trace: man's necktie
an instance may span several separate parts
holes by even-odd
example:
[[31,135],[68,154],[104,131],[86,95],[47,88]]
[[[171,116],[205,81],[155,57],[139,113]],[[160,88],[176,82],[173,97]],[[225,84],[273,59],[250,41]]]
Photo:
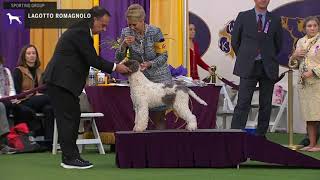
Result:
[[258,16],[259,17],[258,22],[258,32],[262,32],[263,30],[262,16],[260,13]]
[[[260,34],[263,30],[262,15],[260,14],[257,16],[259,17],[258,22],[258,31]],[[259,49],[261,48],[257,48],[257,55],[259,55],[261,50]]]

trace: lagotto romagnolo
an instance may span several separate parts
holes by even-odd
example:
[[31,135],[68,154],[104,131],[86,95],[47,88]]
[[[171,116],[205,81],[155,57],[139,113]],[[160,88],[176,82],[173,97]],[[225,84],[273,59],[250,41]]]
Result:
[[128,73],[128,78],[130,86],[130,91],[131,97],[135,111],[135,125],[133,130],[139,132],[145,131],[148,125],[149,115],[149,109],[160,106],[165,105],[173,108],[173,110],[177,113],[179,117],[185,120],[187,124],[186,129],[192,131],[197,129],[197,121],[196,117],[189,108],[189,95],[195,99],[199,103],[206,106],[208,104],[199,97],[190,89],[182,85],[174,84],[170,84],[156,83],[152,82],[146,78],[144,74],[140,70],[140,63],[135,60],[129,60],[123,63],[133,71],[129,75]]
[[84,19],[88,19],[92,16],[91,15],[90,13],[35,13],[29,12],[27,15],[28,19],[54,19],[52,18],[60,19],[71,19],[69,18],[76,19],[80,19],[78,18]]

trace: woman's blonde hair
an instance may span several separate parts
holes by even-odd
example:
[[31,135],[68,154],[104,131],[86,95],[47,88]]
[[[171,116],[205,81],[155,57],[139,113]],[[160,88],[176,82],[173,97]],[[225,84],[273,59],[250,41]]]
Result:
[[304,19],[303,27],[305,31],[307,23],[311,21],[315,21],[317,24],[319,28],[320,26],[320,22],[318,17],[314,16],[310,16]]
[[146,17],[145,11],[141,5],[137,4],[133,4],[129,6],[126,12],[126,18],[128,18],[130,20],[138,21],[145,20],[145,15]]

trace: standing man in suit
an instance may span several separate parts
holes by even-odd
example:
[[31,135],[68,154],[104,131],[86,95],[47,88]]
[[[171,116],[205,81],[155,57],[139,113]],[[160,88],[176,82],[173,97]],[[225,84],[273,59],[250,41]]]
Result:
[[90,168],[93,166],[89,161],[83,160],[80,156],[76,143],[80,119],[80,108],[78,95],[80,95],[85,85],[88,74],[89,68],[91,66],[109,73],[116,71],[120,73],[127,73],[131,71],[126,66],[109,62],[98,56],[93,45],[93,40],[92,36],[106,30],[110,18],[110,14],[108,11],[101,7],[96,6],[89,10],[91,17],[89,20],[83,20],[70,28],[62,34],[56,46],[53,56],[44,73],[43,81],[47,84],[48,90],[48,94],[54,107],[62,154],[62,161],[61,166],[70,169],[74,168],[79,169],[85,169]]
[[239,13],[236,20],[232,33],[232,47],[237,57],[233,73],[240,77],[240,85],[237,105],[236,105],[231,125],[231,129],[244,129],[246,125],[248,115],[254,90],[256,87],[257,82],[259,82],[259,111],[258,124],[256,134],[264,137],[268,129],[271,111],[273,89],[275,81],[278,77],[279,71],[279,65],[276,56],[280,52],[282,44],[282,27],[280,18],[267,11],[267,7],[270,1],[271,0],[254,0],[255,4],[254,9]]

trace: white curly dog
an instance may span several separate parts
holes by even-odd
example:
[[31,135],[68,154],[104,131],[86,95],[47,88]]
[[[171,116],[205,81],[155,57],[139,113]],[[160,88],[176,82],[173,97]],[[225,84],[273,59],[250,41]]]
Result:
[[154,83],[147,79],[140,69],[140,62],[133,60],[129,60],[123,63],[132,71],[128,76],[128,80],[130,85],[130,89],[131,97],[135,111],[135,125],[133,131],[140,132],[145,131],[148,125],[149,115],[149,109],[165,105],[173,108],[173,110],[177,113],[179,117],[185,120],[187,124],[186,129],[192,131],[197,130],[197,121],[196,117],[189,108],[189,95],[195,99],[199,103],[206,106],[208,104],[199,97],[191,90],[183,85],[173,84]]

